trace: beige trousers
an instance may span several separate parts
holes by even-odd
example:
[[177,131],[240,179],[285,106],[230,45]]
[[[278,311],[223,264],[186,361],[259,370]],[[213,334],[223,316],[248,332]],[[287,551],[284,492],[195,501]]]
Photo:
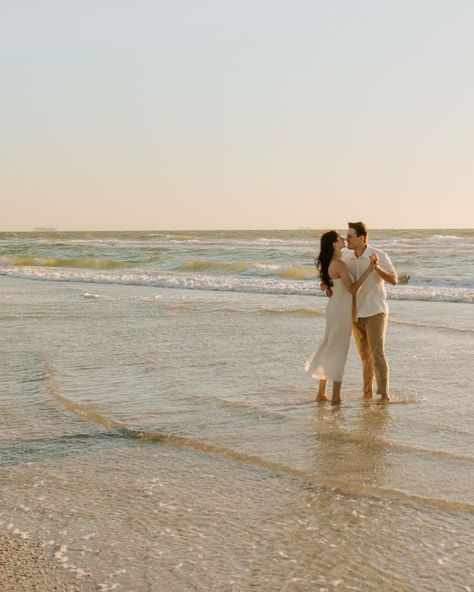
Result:
[[389,367],[385,354],[384,347],[388,316],[384,313],[380,313],[369,317],[359,318],[353,322],[353,333],[362,363],[364,388],[363,386],[364,394],[372,394],[372,383],[375,375],[377,387],[377,394],[388,395],[389,377]]

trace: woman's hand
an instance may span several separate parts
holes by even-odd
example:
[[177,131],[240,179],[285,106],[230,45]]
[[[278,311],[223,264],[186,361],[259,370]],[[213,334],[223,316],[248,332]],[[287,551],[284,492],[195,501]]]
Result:
[[368,265],[375,269],[376,271],[379,264],[379,258],[377,254],[376,253],[372,253],[371,257],[370,255],[371,265]]
[[398,277],[396,271],[388,271],[381,267],[379,263],[379,258],[377,254],[373,253],[370,257],[373,263],[373,268],[383,280],[393,285],[397,285],[398,281]]

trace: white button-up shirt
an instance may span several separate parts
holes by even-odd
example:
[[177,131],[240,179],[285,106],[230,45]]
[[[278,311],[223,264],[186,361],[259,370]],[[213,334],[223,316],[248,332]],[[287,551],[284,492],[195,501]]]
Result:
[[[357,309],[357,318],[363,318],[375,315],[381,313],[388,313],[387,297],[385,287],[385,282],[381,276],[373,269],[357,293],[356,297]],[[343,254],[343,260],[348,267],[350,273],[356,282],[370,264],[370,255],[375,252],[379,258],[379,265],[387,271],[395,272],[394,267],[389,257],[381,250],[373,248],[368,244],[361,257],[356,256],[353,250],[346,250]]]

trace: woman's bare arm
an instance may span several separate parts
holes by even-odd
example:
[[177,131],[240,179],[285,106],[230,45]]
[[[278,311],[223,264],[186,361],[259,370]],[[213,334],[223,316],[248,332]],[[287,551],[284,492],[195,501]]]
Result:
[[347,290],[354,296],[358,291],[367,278],[374,269],[374,264],[372,259],[368,267],[357,281],[353,282],[346,265],[343,261],[338,261],[333,264],[334,270],[339,276]]

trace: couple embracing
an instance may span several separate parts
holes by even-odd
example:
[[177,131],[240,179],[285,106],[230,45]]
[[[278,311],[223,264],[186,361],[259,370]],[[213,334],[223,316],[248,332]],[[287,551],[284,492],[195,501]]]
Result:
[[381,395],[381,401],[389,402],[389,368],[384,349],[388,310],[385,287],[385,281],[396,286],[398,279],[397,274],[388,256],[381,250],[372,248],[368,243],[368,233],[366,225],[362,222],[349,222],[346,236],[348,253],[341,253],[346,245],[343,237],[335,231],[326,232],[321,237],[320,251],[316,264],[321,280],[321,287],[329,298],[326,313],[326,326],[323,341],[320,346],[308,359],[305,364],[305,370],[320,382],[316,401],[327,401],[326,388],[328,380],[333,381],[332,403],[336,404],[341,402],[340,390],[352,331],[362,363],[363,375],[363,398],[372,398],[372,384],[375,376],[377,388],[376,393]]

